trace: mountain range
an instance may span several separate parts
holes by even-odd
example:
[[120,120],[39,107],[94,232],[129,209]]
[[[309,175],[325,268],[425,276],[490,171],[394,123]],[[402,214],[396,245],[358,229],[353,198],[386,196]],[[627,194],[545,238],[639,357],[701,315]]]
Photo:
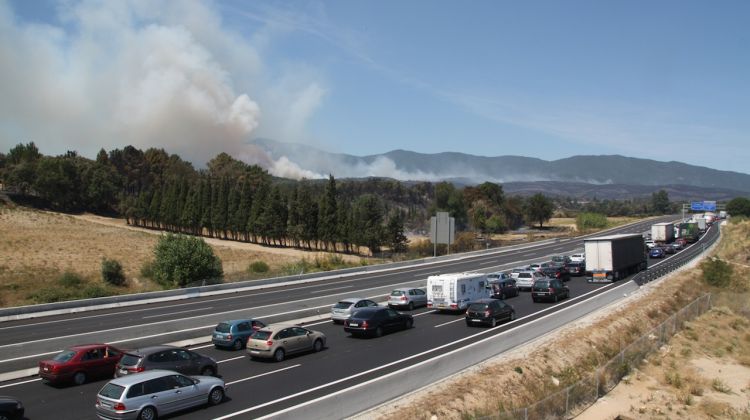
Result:
[[489,181],[503,184],[506,192],[532,191],[579,197],[620,198],[649,195],[660,187],[666,189],[672,198],[721,200],[750,194],[750,175],[731,171],[724,171],[672,161],[666,162],[615,155],[581,155],[550,161],[537,158],[517,156],[479,156],[455,152],[427,154],[403,150],[396,150],[376,155],[358,156],[328,152],[306,145],[279,142],[266,139],[255,139],[250,142],[264,151],[274,160],[290,161],[308,173],[315,173],[322,177],[330,173],[339,178],[385,177],[408,181],[447,181],[467,185]]

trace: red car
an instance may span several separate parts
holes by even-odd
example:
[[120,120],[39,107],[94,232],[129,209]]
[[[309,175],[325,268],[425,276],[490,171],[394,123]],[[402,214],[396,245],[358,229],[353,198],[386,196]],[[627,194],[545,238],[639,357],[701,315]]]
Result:
[[123,355],[122,351],[112,346],[104,344],[85,344],[71,347],[61,352],[51,359],[39,361],[39,376],[47,382],[54,383],[72,382],[77,385],[81,385],[91,378],[110,378],[114,376],[115,367]]

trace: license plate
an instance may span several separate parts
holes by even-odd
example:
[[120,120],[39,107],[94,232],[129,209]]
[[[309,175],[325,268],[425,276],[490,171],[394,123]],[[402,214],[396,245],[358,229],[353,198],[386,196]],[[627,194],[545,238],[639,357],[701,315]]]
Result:
[[481,320],[479,319],[471,319],[472,322],[481,322]]
[[357,327],[360,326],[356,323],[350,323],[349,326],[352,327]]
[[128,373],[129,372],[125,369],[120,369],[120,373],[123,374],[123,375]]
[[594,273],[594,277],[606,277],[606,273]]

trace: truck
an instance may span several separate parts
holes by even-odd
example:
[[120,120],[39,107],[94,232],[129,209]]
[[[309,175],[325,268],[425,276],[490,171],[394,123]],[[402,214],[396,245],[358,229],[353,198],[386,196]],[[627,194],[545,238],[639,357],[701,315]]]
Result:
[[706,220],[702,215],[701,217],[695,218],[694,218],[692,222],[688,222],[691,223],[696,223],[698,226],[698,230],[703,233],[706,229],[707,223],[706,224]]
[[463,272],[465,273],[458,273],[434,275],[428,276],[427,281],[427,307],[441,311],[450,311],[457,312],[466,310],[470,302],[477,300],[490,297],[490,291],[488,288],[488,279],[486,275],[481,273]]
[[665,222],[666,223],[657,223],[651,226],[651,239],[658,244],[667,244],[673,242],[674,238],[674,224]]
[[647,269],[647,249],[641,234],[617,234],[592,238],[584,240],[584,246],[586,257],[586,278],[588,283],[600,283],[613,282],[625,278],[631,274]]
[[684,239],[688,243],[693,243],[697,241],[699,236],[699,228],[698,223],[694,222],[685,222],[679,224],[679,237]]

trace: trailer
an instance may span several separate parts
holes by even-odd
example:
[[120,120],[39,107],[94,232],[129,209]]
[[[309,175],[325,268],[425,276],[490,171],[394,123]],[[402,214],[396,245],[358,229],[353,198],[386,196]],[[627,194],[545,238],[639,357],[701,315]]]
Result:
[[674,238],[674,223],[657,223],[651,226],[651,239],[655,242],[659,244],[667,244],[673,242]]
[[586,278],[588,283],[599,283],[612,282],[625,278],[631,274],[647,269],[647,249],[641,234],[619,234],[593,238],[584,240],[584,246],[586,257]]
[[698,223],[692,222],[687,222],[685,223],[680,223],[679,228],[680,232],[679,237],[684,239],[688,243],[693,243],[697,241],[699,237],[699,228]]
[[490,291],[488,288],[488,280],[486,274],[476,273],[454,273],[429,276],[427,280],[427,307],[435,309],[439,311],[464,311],[468,306],[470,302],[480,299],[490,297]]

